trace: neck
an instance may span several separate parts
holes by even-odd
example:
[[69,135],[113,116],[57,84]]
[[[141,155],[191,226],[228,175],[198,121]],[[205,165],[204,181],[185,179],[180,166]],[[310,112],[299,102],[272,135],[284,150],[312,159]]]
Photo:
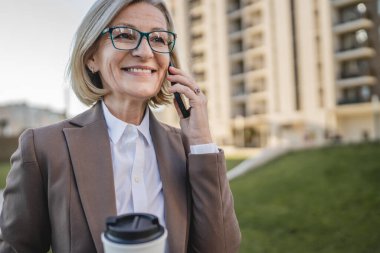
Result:
[[124,122],[136,125],[140,125],[141,122],[144,116],[145,110],[147,106],[147,102],[145,100],[144,102],[137,100],[126,100],[128,99],[120,100],[116,100],[116,99],[105,96],[103,100],[107,107],[110,112],[116,117]]

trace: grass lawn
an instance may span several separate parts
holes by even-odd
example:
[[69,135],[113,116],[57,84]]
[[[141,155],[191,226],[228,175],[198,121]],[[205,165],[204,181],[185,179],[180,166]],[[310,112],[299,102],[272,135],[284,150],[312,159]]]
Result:
[[239,164],[243,161],[244,161],[244,159],[236,158],[226,158],[227,171],[228,170],[229,170],[233,168]]
[[0,163],[0,189],[3,189],[5,187],[6,177],[9,171],[10,167],[10,163]]
[[[243,238],[241,253],[311,253],[315,252],[322,253],[369,253],[380,252],[380,143],[375,143],[355,145],[331,147],[292,153],[276,160],[231,182],[231,187],[234,194],[236,210],[242,232]],[[9,164],[0,164],[0,188],[5,187],[5,178],[9,168]],[[238,159],[228,159],[227,164],[229,169],[242,161]]]
[[292,153],[276,160],[231,182],[231,186],[235,200],[235,207],[242,232],[243,240],[240,253],[273,253],[277,252],[286,253],[341,253],[367,253],[380,252],[380,144],[371,143],[356,145],[331,147]]

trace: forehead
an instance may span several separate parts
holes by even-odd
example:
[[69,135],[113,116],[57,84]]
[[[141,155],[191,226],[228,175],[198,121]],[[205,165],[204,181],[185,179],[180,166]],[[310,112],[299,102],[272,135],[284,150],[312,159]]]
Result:
[[128,6],[121,10],[119,14],[115,17],[111,23],[111,26],[118,25],[131,25],[135,27],[144,31],[149,31],[153,29],[168,29],[166,19],[163,13],[159,9],[152,5],[144,2],[139,2],[141,3],[136,3]]

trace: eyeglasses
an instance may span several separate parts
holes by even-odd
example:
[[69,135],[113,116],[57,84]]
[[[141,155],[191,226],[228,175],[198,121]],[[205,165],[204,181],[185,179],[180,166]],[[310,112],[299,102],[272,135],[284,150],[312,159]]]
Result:
[[176,34],[172,32],[168,31],[154,31],[146,33],[129,27],[123,26],[117,26],[113,27],[105,28],[100,35],[103,35],[109,33],[114,48],[121,50],[133,50],[139,47],[143,38],[146,37],[148,43],[152,51],[160,53],[170,53],[174,48],[176,38]]

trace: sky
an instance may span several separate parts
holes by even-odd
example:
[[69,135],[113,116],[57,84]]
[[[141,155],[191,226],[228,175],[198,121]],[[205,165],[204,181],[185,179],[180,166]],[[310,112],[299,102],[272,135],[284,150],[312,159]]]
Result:
[[12,1],[0,0],[0,105],[19,103],[26,103],[32,106],[52,109],[57,112],[63,112],[67,106],[69,115],[74,115],[86,109],[86,107],[80,103],[72,92],[65,77],[65,71],[68,60],[74,34],[82,19],[95,0],[22,0]]

